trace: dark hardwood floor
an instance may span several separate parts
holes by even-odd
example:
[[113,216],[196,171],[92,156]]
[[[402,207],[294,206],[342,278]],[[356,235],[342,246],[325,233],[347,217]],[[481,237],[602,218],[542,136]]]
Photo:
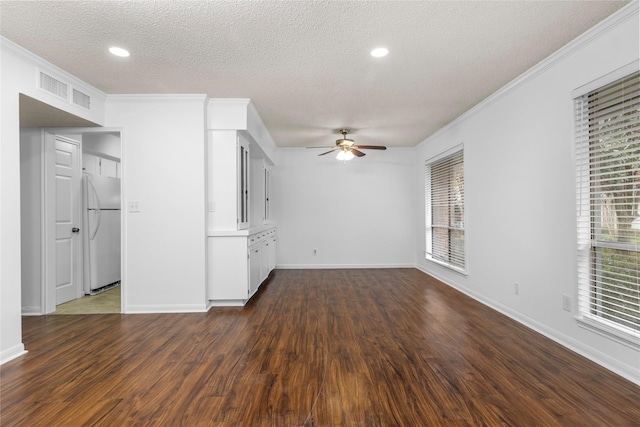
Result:
[[640,426],[640,388],[414,269],[382,270],[278,270],[245,308],[215,308],[204,314],[126,315],[122,314],[24,317],[23,324],[24,342],[29,354],[1,366],[1,426],[17,426],[441,426]]

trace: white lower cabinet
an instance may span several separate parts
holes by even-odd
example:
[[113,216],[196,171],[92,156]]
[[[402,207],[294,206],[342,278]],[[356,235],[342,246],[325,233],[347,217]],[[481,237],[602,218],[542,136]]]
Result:
[[271,272],[274,268],[275,270],[276,262],[276,257],[277,241],[274,229],[273,235],[269,237],[267,254],[268,256],[268,268]]
[[262,279],[261,269],[263,253],[265,252],[260,244],[253,245],[249,249],[249,296],[250,298],[257,290],[263,278]]
[[269,248],[268,249],[269,242],[265,239],[261,245],[260,258],[261,262],[260,263],[260,275],[261,281],[264,281],[268,276],[271,270],[269,268],[268,252]]
[[240,306],[245,304],[257,290],[275,267],[275,257],[276,231],[275,227],[258,230],[245,230],[234,232],[218,232],[208,236],[208,265],[209,269],[208,286],[209,299],[212,306]]

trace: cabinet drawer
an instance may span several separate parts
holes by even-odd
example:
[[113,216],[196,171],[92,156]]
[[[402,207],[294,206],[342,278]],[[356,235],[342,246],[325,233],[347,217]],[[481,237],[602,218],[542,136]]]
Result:
[[247,239],[247,246],[251,246],[261,242],[269,239],[274,236],[275,236],[276,232],[276,228],[272,229],[271,229],[249,235]]
[[252,246],[261,241],[261,235],[262,234],[258,233],[256,234],[255,234],[248,236],[247,242],[247,246]]

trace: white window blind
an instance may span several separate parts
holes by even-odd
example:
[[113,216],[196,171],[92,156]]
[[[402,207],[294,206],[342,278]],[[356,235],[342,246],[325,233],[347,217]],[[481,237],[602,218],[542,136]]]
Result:
[[425,174],[426,226],[426,258],[442,263],[464,273],[466,267],[465,250],[464,201],[464,169],[463,150],[460,150],[439,160],[427,163]]
[[578,264],[578,309],[581,317],[592,320],[617,333],[640,337],[640,73],[635,73],[601,87],[575,99],[577,164]]

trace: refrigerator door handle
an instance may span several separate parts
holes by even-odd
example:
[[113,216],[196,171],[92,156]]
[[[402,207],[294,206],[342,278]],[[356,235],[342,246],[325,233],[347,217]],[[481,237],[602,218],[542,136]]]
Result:
[[91,179],[88,179],[89,186],[91,189],[95,198],[96,202],[96,207],[95,211],[97,216],[97,221],[96,225],[94,229],[90,234],[89,238],[92,240],[94,239],[97,233],[100,226],[101,216],[101,207],[99,198],[96,190]]

